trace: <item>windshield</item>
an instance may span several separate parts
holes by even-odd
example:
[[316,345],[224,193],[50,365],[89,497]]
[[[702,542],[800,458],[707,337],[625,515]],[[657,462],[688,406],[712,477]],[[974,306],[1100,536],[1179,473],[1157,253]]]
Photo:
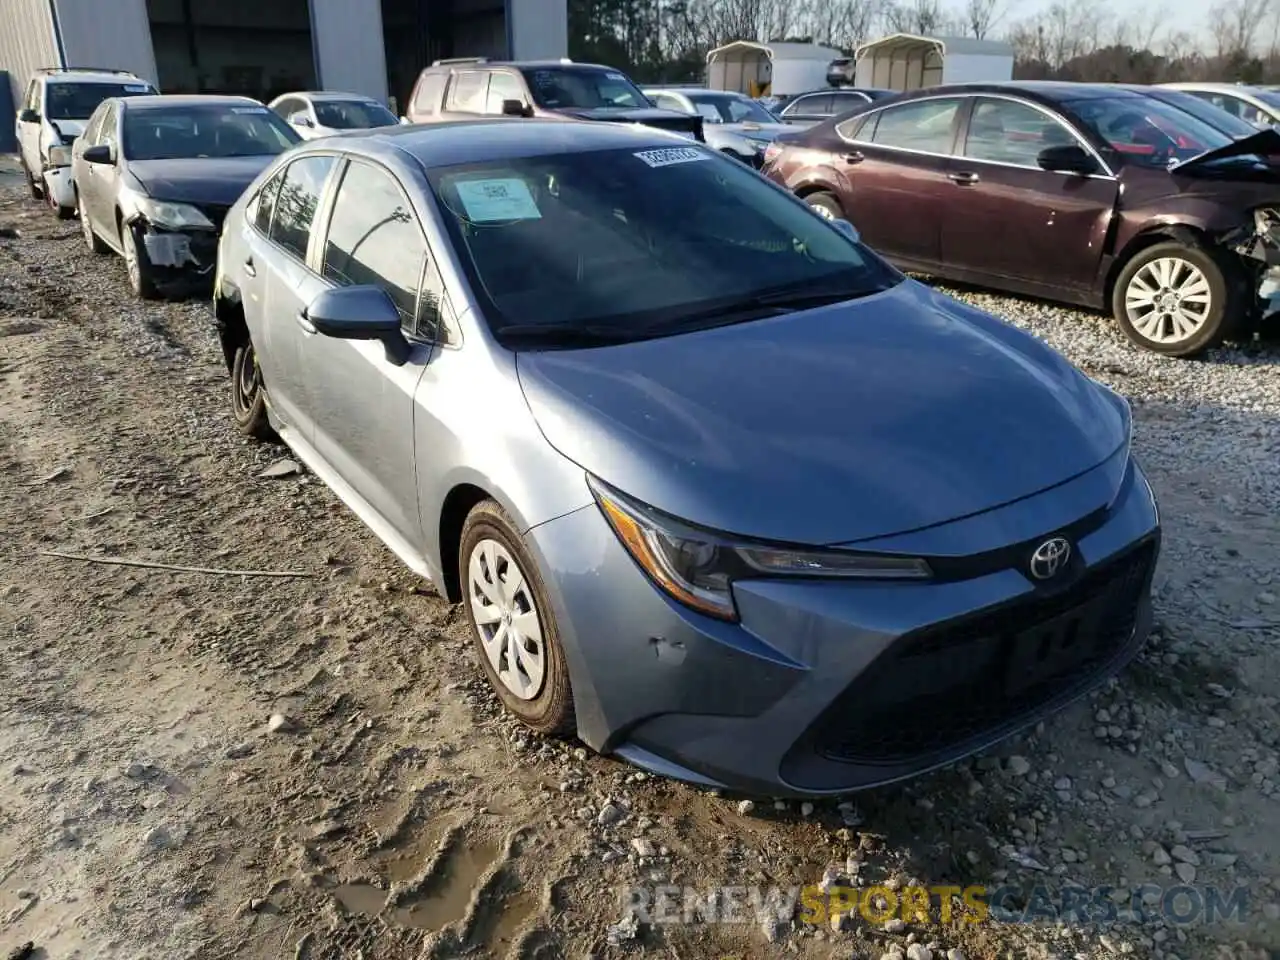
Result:
[[333,129],[362,129],[375,127],[397,125],[399,120],[387,108],[373,101],[342,101],[329,100],[313,102],[319,125]]
[[46,88],[45,99],[45,116],[52,120],[87,120],[105,99],[144,95],[154,95],[157,91],[147,83],[136,81],[131,83],[67,82],[49,83]]
[[1280,110],[1280,91],[1265,89],[1254,88],[1249,91],[1256,99],[1273,108]]
[[1108,159],[1145,166],[1164,167],[1172,162],[1184,160],[1233,142],[1234,137],[1165,101],[1143,96],[1122,97],[1118,96],[1075,101],[1064,104],[1070,109],[1107,144]]
[[1191,94],[1175,91],[1161,91],[1149,94],[1158,100],[1165,101],[1223,132],[1233,139],[1237,139],[1257,133],[1257,128],[1243,119]]
[[767,124],[777,123],[776,119],[759,103],[744,97],[691,94],[689,98],[701,116],[713,123],[736,123],[751,122]]
[[218,104],[194,106],[188,104],[180,106],[127,110],[123,114],[122,147],[123,155],[132,160],[153,160],[213,157],[221,158],[277,155],[301,139],[283,120],[263,106]]
[[590,68],[556,67],[526,68],[523,72],[535,101],[539,106],[548,109],[646,108],[652,106],[644,95],[624,73]]
[[604,328],[624,338],[664,325],[717,325],[716,307],[786,291],[809,296],[828,291],[837,300],[866,295],[900,282],[901,275],[849,237],[743,165],[699,146],[583,152],[435,168],[427,175],[474,292],[497,334],[518,325],[523,333],[544,324],[563,330]]

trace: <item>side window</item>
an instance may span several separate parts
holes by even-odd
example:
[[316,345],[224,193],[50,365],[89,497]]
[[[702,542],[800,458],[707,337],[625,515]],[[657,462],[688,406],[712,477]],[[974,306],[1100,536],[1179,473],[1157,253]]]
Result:
[[269,235],[273,212],[275,208],[278,191],[283,178],[281,174],[277,174],[263,186],[254,202],[254,208],[252,215],[255,227],[264,235]]
[[836,126],[836,132],[842,137],[849,140],[861,140],[868,143],[873,133],[879,116],[878,112],[856,116]]
[[485,71],[465,71],[454,74],[447,93],[445,109],[452,112],[483,113],[484,108],[488,76]]
[[286,170],[275,202],[275,213],[270,226],[270,238],[299,259],[306,259],[310,230],[325,182],[335,162],[331,156],[309,156],[291,163]]
[[975,104],[969,122],[964,151],[965,156],[976,159],[1036,168],[1038,155],[1047,147],[1072,144],[1076,140],[1068,129],[1055,119],[1025,104],[1007,100],[979,99]]
[[832,95],[831,112],[833,116],[844,113],[864,105],[869,102],[868,98],[860,94],[850,93],[837,93]]
[[413,97],[411,110],[419,114],[433,114],[437,112],[444,83],[444,75],[439,73],[424,73],[421,77]]
[[367,163],[352,161],[345,172],[336,197],[325,243],[322,273],[326,278],[340,285],[374,284],[383,288],[399,309],[405,329],[433,337],[440,304],[425,304],[420,326],[418,296],[427,255],[426,243],[418,221],[403,191],[389,174]]
[[959,99],[931,99],[889,107],[879,112],[878,120],[869,141],[878,145],[931,153],[950,154],[952,145],[952,127],[961,102]]
[[504,100],[517,100],[523,104],[528,101],[520,81],[510,74],[503,72],[495,72],[490,75],[485,112],[489,114],[501,115]]
[[109,104],[104,111],[98,135],[97,142],[101,144],[118,144],[118,110],[114,104]]
[[688,113],[687,108],[675,97],[669,94],[655,93],[651,98],[657,107],[675,111],[682,113]]
[[817,94],[799,98],[791,103],[784,111],[785,116],[821,116],[830,115],[831,98],[830,94]]
[[1197,91],[1193,94],[1206,100],[1215,106],[1226,111],[1236,117],[1242,117],[1244,104],[1239,99],[1218,94],[1208,94]]
[[26,97],[24,104],[24,108],[40,112],[40,95],[39,97],[40,83],[36,80],[32,80],[29,85]]
[[107,104],[102,104],[95,111],[86,124],[85,129],[81,137],[85,146],[89,146],[96,145],[99,141],[99,135],[102,122],[108,108]]

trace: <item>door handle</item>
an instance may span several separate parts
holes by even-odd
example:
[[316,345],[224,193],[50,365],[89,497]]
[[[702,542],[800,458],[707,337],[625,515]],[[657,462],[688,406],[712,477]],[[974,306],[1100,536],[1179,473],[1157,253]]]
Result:
[[307,318],[305,311],[297,313],[295,319],[298,324],[306,335],[312,335],[317,332],[316,328],[312,322]]
[[244,272],[251,277],[256,277],[256,267],[253,258],[249,257],[244,261],[243,266]]
[[854,164],[862,162],[865,158],[864,154],[858,151],[854,151],[843,155],[842,159],[848,164]]
[[959,185],[965,186],[975,184],[979,182],[979,175],[973,172],[954,172],[947,175],[951,180]]

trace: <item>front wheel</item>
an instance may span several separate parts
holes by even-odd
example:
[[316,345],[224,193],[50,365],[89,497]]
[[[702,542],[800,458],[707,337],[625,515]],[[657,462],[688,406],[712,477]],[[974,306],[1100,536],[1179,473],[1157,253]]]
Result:
[[274,432],[269,422],[266,407],[266,388],[252,342],[248,340],[236,349],[232,365],[232,400],[233,414],[238,428],[242,434],[256,440],[267,441],[274,439]]
[[462,532],[459,554],[459,575],[464,595],[463,600],[472,628],[482,669],[507,711],[540,734],[559,737],[574,731],[575,714],[567,666],[560,642],[555,619],[539,570],[510,519],[494,500],[479,503],[468,516]]
[[38,200],[43,199],[43,194],[35,177],[27,166],[23,160],[21,167],[26,179],[30,196],[34,199]]
[[826,192],[819,192],[810,194],[804,198],[814,212],[823,218],[829,220],[844,219],[844,213],[837,198],[833,194]]
[[137,231],[132,225],[122,223],[120,231],[122,247],[130,286],[136,296],[142,299],[152,300],[158,298],[158,292],[155,285],[153,268],[146,258],[145,252],[138,242]]
[[1129,262],[1118,277],[1112,296],[1112,312],[1124,333],[1138,346],[1168,356],[1189,358],[1221,343],[1238,329],[1247,315],[1249,290],[1243,272],[1221,252],[1182,242],[1163,242],[1141,250]]

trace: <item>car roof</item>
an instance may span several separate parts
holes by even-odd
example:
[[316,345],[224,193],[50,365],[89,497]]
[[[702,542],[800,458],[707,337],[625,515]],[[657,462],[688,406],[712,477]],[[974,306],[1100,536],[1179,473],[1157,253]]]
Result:
[[651,91],[655,93],[672,93],[684,95],[709,95],[749,99],[747,95],[738,91],[722,90],[715,90],[703,87],[690,86],[686,87],[654,87],[642,86],[642,91],[647,93]]
[[41,79],[47,83],[89,83],[118,85],[129,84],[145,84],[153,86],[150,82],[144,78],[128,73],[107,73],[99,71],[59,71],[59,72],[42,75]]
[[972,94],[976,93],[1013,94],[1052,104],[1094,99],[1122,97],[1137,97],[1143,95],[1120,84],[1061,81],[975,81],[935,86],[909,92],[905,99],[953,94]]
[[427,169],[465,163],[512,160],[526,157],[630,148],[642,150],[666,147],[698,147],[702,145],[654,128],[628,123],[592,122],[559,118],[495,117],[355,130],[307,142],[293,152],[323,151],[340,145],[351,152],[375,157],[395,154],[411,156]]
[[125,98],[121,101],[130,110],[143,110],[156,108],[193,107],[218,105],[233,106],[264,106],[260,102],[249,97],[229,95],[161,95],[147,95]]
[[1165,88],[1176,89],[1196,89],[1228,92],[1233,91],[1247,92],[1250,88],[1244,85],[1226,82],[1196,81],[1185,81],[1183,82],[1168,82],[1157,85]]
[[362,94],[338,91],[295,91],[283,94],[273,99],[272,103],[289,98],[306,98],[314,101],[335,100],[377,101],[374,97]]

